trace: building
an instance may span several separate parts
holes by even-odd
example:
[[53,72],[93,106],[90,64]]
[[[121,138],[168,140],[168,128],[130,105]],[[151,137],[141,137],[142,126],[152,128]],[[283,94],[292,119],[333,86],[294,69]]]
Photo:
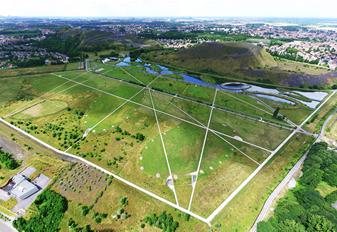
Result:
[[25,176],[21,174],[18,174],[12,178],[13,186],[11,190],[10,189],[10,194],[17,198],[22,200],[27,198],[39,191],[39,188],[34,184],[29,181]]

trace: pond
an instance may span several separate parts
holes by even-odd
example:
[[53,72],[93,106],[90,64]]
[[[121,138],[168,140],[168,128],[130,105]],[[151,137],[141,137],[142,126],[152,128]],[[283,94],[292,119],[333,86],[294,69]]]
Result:
[[202,86],[207,87],[215,87],[214,84],[209,83],[201,80],[195,77],[185,74],[181,74],[179,75],[183,77],[185,82],[193,84]]
[[267,88],[257,86],[253,85],[252,84],[250,88],[245,91],[250,92],[256,92],[270,94],[274,94],[276,95],[280,93],[277,89]]
[[274,101],[288,104],[293,105],[297,104],[296,103],[292,101],[282,98],[270,95],[262,94],[253,94],[258,97],[263,98]]
[[122,61],[122,62],[117,63],[116,66],[121,67],[131,66],[130,65],[130,64]]
[[159,65],[157,65],[161,70],[160,74],[163,75],[170,75],[174,74],[174,72],[170,71],[167,67]]
[[310,92],[296,91],[292,91],[306,97],[312,100],[317,101],[322,101],[328,94],[329,93],[323,92]]

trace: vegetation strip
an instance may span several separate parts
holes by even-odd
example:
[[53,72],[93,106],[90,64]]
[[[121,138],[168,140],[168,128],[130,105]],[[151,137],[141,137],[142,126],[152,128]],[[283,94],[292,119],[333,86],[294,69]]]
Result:
[[[275,127],[287,129],[291,130],[293,129],[288,126],[290,126],[288,123],[284,124],[278,124],[275,122],[269,121],[267,118],[262,121],[258,118],[247,114],[236,112],[222,107],[214,106],[215,108],[216,109],[230,113],[250,120],[262,122]],[[172,94],[162,90],[148,86],[152,90],[159,93],[170,96],[180,99],[193,102],[193,103],[203,105],[208,107],[212,106],[208,103],[200,100],[195,100],[191,98],[184,96],[179,95],[181,94]],[[95,74],[114,79],[115,80],[121,81],[128,84],[135,86],[146,86],[141,84],[133,82],[128,81],[124,79],[119,78],[106,75],[103,73],[95,73],[94,71]],[[159,76],[156,77],[160,77],[160,74]],[[180,80],[175,80],[178,81]],[[187,85],[186,88],[188,87]]]

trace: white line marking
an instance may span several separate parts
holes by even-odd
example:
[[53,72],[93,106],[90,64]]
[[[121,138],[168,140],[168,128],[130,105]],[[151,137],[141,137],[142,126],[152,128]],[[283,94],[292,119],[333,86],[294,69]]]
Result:
[[[268,121],[260,120],[256,118],[236,112],[229,110],[228,110],[214,106],[215,108],[216,109],[232,114],[236,115],[249,120],[256,121],[267,124],[271,126],[272,126],[285,129],[292,130],[292,128],[289,128],[290,125],[286,124],[282,126],[283,125],[278,124]],[[151,89],[153,92],[157,92],[164,95],[173,96],[176,98],[186,101],[188,101],[197,104],[202,105],[206,107],[210,108],[210,105],[206,104],[206,103],[193,100],[186,97],[185,98],[180,96],[165,92],[159,91],[155,89],[151,88]],[[113,78],[114,80],[123,81],[121,82],[131,85],[140,87],[139,86],[139,85],[135,83],[126,81],[126,80],[116,77],[106,75],[106,73],[110,72],[111,70],[107,71],[109,72],[101,73],[95,73],[96,75],[100,75],[105,77],[108,78]],[[160,76],[159,74],[158,78]],[[188,86],[185,87],[188,88]]]
[[203,156],[206,143],[208,135],[210,123],[211,123],[212,116],[215,102],[217,93],[217,89],[215,89],[215,91],[213,99],[212,107],[210,112],[208,121],[206,129],[203,143],[201,151],[200,156],[196,173],[195,183],[192,188],[192,192],[190,198],[188,209],[189,211],[191,208],[191,207],[195,190],[196,187],[199,174],[201,165],[201,163]]
[[179,207],[179,204],[175,188],[174,179],[172,174],[171,169],[168,158],[165,145],[162,134],[158,119],[156,109],[155,111],[155,106],[153,101],[152,94],[150,89],[148,89],[152,105],[154,114],[155,116],[156,121],[161,141],[165,156],[166,161],[170,176],[172,180],[174,196],[175,196],[176,203]]
[[254,105],[248,102],[243,101],[243,100],[231,95],[224,91],[220,92],[228,96],[233,98],[242,103],[252,107],[258,110],[268,114],[270,115],[274,115],[273,114],[269,112]]
[[136,80],[140,83],[144,85],[146,84],[144,83],[137,78],[126,70],[124,68],[120,67],[121,70]]
[[[106,119],[116,112],[122,107],[128,103],[140,93],[145,89],[148,87],[144,87],[141,89],[135,94],[129,98],[127,99],[120,105],[107,115],[99,121],[93,126],[89,128],[86,129],[89,131],[87,131],[85,136],[89,136],[87,135],[101,123]],[[68,152],[73,146],[79,142],[81,141],[79,140],[65,150],[65,152]],[[154,81],[155,81],[156,77],[155,79],[151,81],[148,85]],[[60,75],[59,77],[61,77]]]

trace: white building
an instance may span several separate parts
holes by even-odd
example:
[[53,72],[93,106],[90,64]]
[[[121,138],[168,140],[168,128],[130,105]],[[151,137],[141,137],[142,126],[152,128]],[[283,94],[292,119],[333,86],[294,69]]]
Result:
[[39,191],[39,188],[28,180],[27,181],[26,177],[20,174],[18,174],[12,178],[12,181],[14,184],[11,190],[10,189],[10,194],[17,198],[18,198],[22,200],[27,198],[35,193]]

